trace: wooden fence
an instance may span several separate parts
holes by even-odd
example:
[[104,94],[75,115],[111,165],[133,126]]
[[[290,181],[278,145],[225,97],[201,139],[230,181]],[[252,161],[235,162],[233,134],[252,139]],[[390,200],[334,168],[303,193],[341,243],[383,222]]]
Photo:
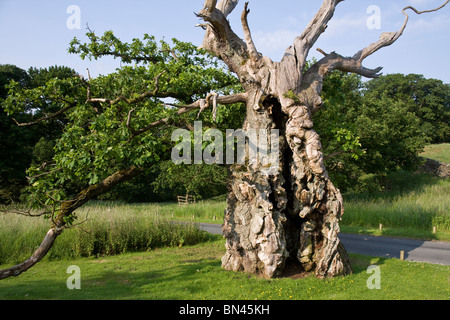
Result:
[[188,205],[192,203],[195,203],[195,200],[193,196],[191,195],[188,195],[184,196],[177,196],[178,201],[178,205],[180,206],[184,206]]

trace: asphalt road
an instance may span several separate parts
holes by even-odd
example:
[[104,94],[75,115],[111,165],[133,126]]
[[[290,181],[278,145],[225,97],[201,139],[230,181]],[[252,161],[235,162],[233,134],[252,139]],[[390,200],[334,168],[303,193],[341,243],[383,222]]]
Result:
[[[450,265],[450,243],[434,241],[427,241],[388,237],[349,234],[341,233],[339,236],[341,240],[348,252],[378,257],[393,258],[400,258],[400,251],[404,250],[404,259],[410,261],[431,263],[435,264]],[[213,234],[222,234],[222,230],[221,225],[203,223],[199,225],[201,229]]]

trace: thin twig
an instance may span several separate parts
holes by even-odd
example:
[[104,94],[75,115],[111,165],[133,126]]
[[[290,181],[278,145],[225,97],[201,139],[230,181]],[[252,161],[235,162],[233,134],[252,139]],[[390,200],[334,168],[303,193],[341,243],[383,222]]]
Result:
[[19,123],[16,119],[12,118],[13,121],[20,127],[24,126],[28,126],[36,124],[46,120],[49,120],[58,116],[73,108],[78,104],[75,103],[73,103],[69,105],[55,113],[50,115],[47,115],[34,121],[33,121],[26,123]]
[[29,180],[30,180],[44,176],[58,172],[62,170],[62,168],[57,168],[57,169],[47,172],[40,174],[30,177],[27,176],[26,179]]
[[[86,215],[85,219],[82,221],[78,223],[70,225],[71,226],[64,226],[65,229],[69,229],[73,228],[78,227],[88,221],[88,218],[89,212],[87,212]],[[79,228],[83,231],[88,232],[84,230],[85,229]]]

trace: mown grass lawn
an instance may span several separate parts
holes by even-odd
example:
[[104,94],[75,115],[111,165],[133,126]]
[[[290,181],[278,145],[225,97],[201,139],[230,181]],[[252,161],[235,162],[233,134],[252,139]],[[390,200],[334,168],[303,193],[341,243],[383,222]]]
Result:
[[[301,279],[283,278],[268,280],[242,273],[229,272],[222,269],[220,259],[224,252],[224,240],[216,235],[208,242],[199,245],[157,249],[148,252],[130,253],[114,256],[70,260],[42,261],[33,268],[18,277],[0,281],[0,299],[35,299],[120,300],[155,299],[174,300],[277,300],[343,300],[399,299],[406,300],[446,300],[450,299],[450,266],[444,266],[379,258],[350,254],[354,273],[348,276],[329,279],[317,279],[311,275]],[[81,271],[81,289],[68,290],[66,283],[71,274],[66,273],[70,265],[77,265]],[[366,269],[371,265],[379,266],[381,289],[368,289],[367,282],[372,275]]]

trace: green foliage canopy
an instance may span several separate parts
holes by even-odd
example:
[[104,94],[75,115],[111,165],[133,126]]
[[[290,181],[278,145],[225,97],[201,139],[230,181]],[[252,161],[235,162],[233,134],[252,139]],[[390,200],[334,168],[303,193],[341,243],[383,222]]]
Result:
[[[34,88],[28,88],[14,81],[9,85],[10,94],[4,102],[4,108],[10,115],[27,112],[44,102],[50,103],[55,112],[34,120],[37,124],[63,114],[67,121],[62,134],[55,144],[53,161],[44,165],[32,165],[26,173],[30,177],[29,200],[34,207],[56,207],[60,201],[73,197],[79,190],[98,183],[118,170],[131,167],[139,167],[144,173],[160,161],[170,159],[171,140],[170,136],[174,126],[182,127],[193,120],[196,114],[179,114],[180,107],[205,97],[211,90],[224,95],[239,89],[239,84],[235,76],[222,68],[218,60],[190,44],[173,39],[173,46],[163,41],[157,42],[152,36],[144,35],[144,41],[135,39],[130,43],[121,42],[112,32],[106,32],[101,38],[89,31],[89,43],[82,43],[74,38],[68,52],[79,54],[82,58],[97,59],[109,54],[121,60],[125,65],[112,74],[86,79],[79,76],[46,79],[45,84]],[[206,109],[203,117],[209,117]]]
[[365,95],[368,95],[374,98],[386,96],[396,101],[403,103],[406,111],[413,113],[420,119],[420,124],[421,130],[426,136],[430,138],[432,143],[441,143],[450,141],[450,84],[445,84],[441,80],[433,79],[426,79],[423,75],[413,74],[404,75],[402,74],[390,74],[371,81],[367,83]]
[[[321,135],[325,155],[329,155],[326,159],[326,165],[334,181],[342,190],[368,188],[380,188],[384,176],[389,172],[402,168],[408,170],[415,169],[421,160],[418,155],[433,138],[424,129],[424,125],[431,117],[427,117],[422,113],[414,112],[414,102],[403,95],[382,89],[385,85],[393,89],[396,85],[395,79],[400,76],[384,76],[364,83],[358,75],[343,73],[339,71],[335,71],[325,80],[323,93],[324,107],[315,115],[315,127]],[[361,178],[368,175],[375,175],[375,181],[371,186],[365,185]],[[436,97],[427,96],[422,98],[435,101],[444,98],[436,91]],[[410,91],[411,96],[421,96],[420,92]],[[436,119],[442,116],[435,110],[430,113],[435,115]],[[435,128],[440,125],[435,121],[432,126]]]

